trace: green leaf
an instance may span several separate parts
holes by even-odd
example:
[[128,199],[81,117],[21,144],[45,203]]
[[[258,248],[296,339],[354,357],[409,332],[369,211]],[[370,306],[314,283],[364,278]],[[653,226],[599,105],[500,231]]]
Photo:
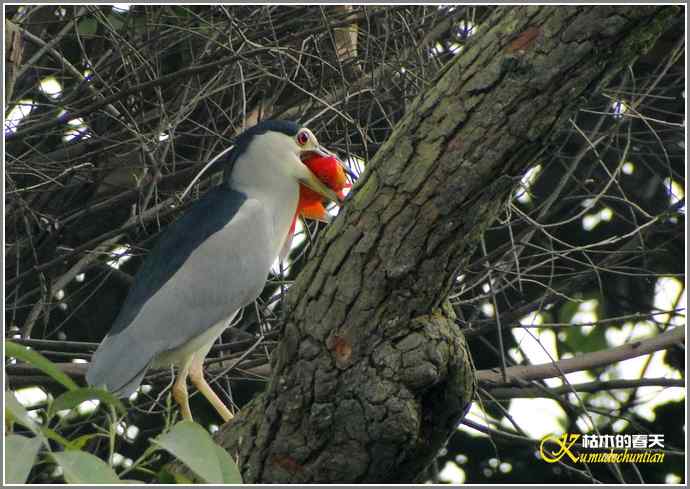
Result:
[[52,440],[60,444],[67,449],[76,449],[73,443],[68,440],[58,433],[51,429],[43,425],[40,429],[42,434],[48,439]]
[[42,426],[29,416],[28,412],[24,407],[16,398],[13,392],[9,391],[5,393],[6,418],[22,425],[31,430],[41,441],[45,441],[45,438],[55,441],[67,448],[74,448],[71,442],[46,426]]
[[168,469],[164,467],[159,471],[157,475],[158,483],[163,484],[181,484],[190,485],[195,482],[181,474],[175,473],[171,473]]
[[7,418],[20,424],[31,430],[34,433],[43,441],[44,437],[54,441],[69,449],[76,449],[77,447],[71,442],[53,430],[45,426],[40,425],[33,419],[29,415],[27,411],[16,398],[13,392],[8,391],[5,395],[6,417]]
[[580,326],[575,325],[567,329],[565,342],[570,352],[578,353],[586,353],[601,350],[607,348],[608,344],[605,334],[607,328],[600,326],[596,326],[587,334],[585,334]]
[[159,483],[164,484],[175,484],[175,479],[173,474],[164,467],[157,474],[157,478]]
[[120,400],[112,394],[100,388],[85,387],[63,393],[52,402],[48,411],[49,419],[59,411],[74,408],[83,402],[90,400],[99,400],[114,407],[120,412],[124,414],[126,411]]
[[226,470],[229,475],[231,470],[221,466],[220,458],[217,451],[218,447],[208,432],[199,425],[190,421],[182,421],[173,426],[170,431],[161,435],[152,441],[154,443],[169,452],[182,462],[201,479],[207,483],[223,483]]
[[560,308],[558,316],[559,316],[559,322],[564,323],[570,323],[573,317],[580,307],[580,302],[571,301],[562,305]]
[[6,391],[5,396],[5,403],[6,411],[5,416],[10,418],[10,420],[21,424],[35,433],[39,433],[40,428],[36,422],[29,416],[28,412],[20,402],[16,398],[13,392],[9,391]]
[[19,435],[12,434],[5,437],[6,469],[6,482],[12,484],[24,484],[30,472],[39,451],[42,445],[42,440],[36,437],[30,438]]
[[94,438],[102,435],[98,433],[87,433],[89,434],[82,435],[72,440],[70,448],[77,450],[81,450],[85,446],[87,442]]
[[85,452],[80,451],[52,452],[52,456],[56,463],[62,468],[65,481],[71,484],[89,484],[110,483],[117,484],[121,483],[114,470],[110,466],[100,459],[95,456]]
[[8,340],[5,343],[5,357],[12,357],[32,365],[45,373],[68,389],[73,390],[78,388],[75,382],[68,376],[64,373],[53,363],[37,352]]
[[216,444],[215,446],[217,455],[222,472],[223,482],[225,484],[242,484],[243,482],[239,468],[230,455],[224,448]]

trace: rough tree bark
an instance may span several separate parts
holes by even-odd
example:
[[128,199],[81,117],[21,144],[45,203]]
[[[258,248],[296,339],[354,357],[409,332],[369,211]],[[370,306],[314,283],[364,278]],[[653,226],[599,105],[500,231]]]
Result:
[[458,272],[467,264],[485,229],[495,220],[514,188],[514,183],[583,100],[648,48],[681,11],[676,7],[636,6],[499,7],[473,40],[415,103],[371,163],[338,217],[325,231],[288,296],[290,309],[282,340],[273,356],[272,377],[267,389],[218,432],[217,438],[239,461],[245,483],[411,482],[423,471],[456,427],[473,396],[475,379],[466,345],[444,300]]

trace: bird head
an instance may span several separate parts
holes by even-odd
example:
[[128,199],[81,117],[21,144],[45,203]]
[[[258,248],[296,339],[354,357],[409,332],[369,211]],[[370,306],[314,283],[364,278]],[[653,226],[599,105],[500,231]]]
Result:
[[339,203],[344,196],[330,186],[309,167],[308,162],[316,158],[333,158],[342,169],[342,165],[335,155],[320,145],[312,131],[293,122],[273,120],[266,120],[247,130],[237,138],[226,177],[243,185],[259,185],[262,181],[293,180],[322,198]]

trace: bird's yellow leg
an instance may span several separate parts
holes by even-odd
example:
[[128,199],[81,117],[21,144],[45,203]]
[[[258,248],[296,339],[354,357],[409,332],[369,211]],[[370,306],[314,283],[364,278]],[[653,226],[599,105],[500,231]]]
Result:
[[186,420],[193,421],[190,408],[187,387],[186,383],[189,372],[190,362],[186,361],[179,371],[172,389],[172,395],[180,407],[182,417]]
[[204,355],[195,354],[190,367],[190,377],[192,382],[213,406],[223,419],[226,422],[234,418],[233,414],[212,389],[205,379],[203,371],[203,365]]

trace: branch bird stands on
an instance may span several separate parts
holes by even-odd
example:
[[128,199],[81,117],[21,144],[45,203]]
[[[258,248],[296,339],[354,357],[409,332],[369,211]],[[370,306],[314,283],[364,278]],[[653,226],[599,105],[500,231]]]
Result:
[[342,163],[337,157],[320,145],[312,132],[293,122],[275,120],[262,122],[239,135],[231,151],[226,151],[220,163],[224,166],[223,183],[206,194],[165,231],[142,265],[111,330],[101,343],[93,357],[86,377],[89,385],[102,386],[123,397],[133,394],[149,367],[179,367],[172,391],[184,419],[191,419],[187,389],[187,376],[226,421],[232,419],[232,413],[204,379],[203,362],[212,345],[243,307],[253,302],[261,293],[272,265],[278,256],[284,257],[289,250],[297,217],[326,221],[328,216],[323,203],[324,199],[340,203],[344,197],[343,189],[348,186]]

